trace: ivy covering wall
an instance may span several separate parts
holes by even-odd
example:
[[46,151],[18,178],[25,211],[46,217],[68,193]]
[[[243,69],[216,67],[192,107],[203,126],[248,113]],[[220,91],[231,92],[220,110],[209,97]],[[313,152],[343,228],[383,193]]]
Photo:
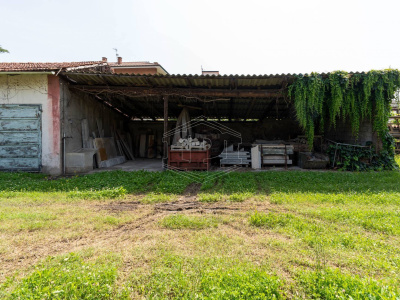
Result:
[[335,128],[338,121],[350,122],[355,141],[357,139],[361,122],[365,119],[370,119],[373,124],[373,129],[377,132],[383,143],[383,155],[394,157],[393,144],[393,140],[388,133],[387,125],[391,109],[390,105],[395,96],[396,92],[400,87],[400,71],[395,69],[389,69],[385,70],[373,70],[366,73],[349,73],[342,71],[337,71],[327,74],[314,73],[302,75],[298,75],[296,79],[289,87],[289,97],[293,99],[298,121],[303,128],[307,137],[310,147],[312,147],[315,132],[322,134],[327,125]]

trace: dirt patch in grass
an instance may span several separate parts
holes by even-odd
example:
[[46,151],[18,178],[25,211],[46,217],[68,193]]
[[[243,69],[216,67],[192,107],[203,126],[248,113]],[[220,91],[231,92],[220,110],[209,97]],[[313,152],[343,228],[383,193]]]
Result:
[[197,209],[200,207],[200,203],[199,202],[191,201],[175,201],[177,202],[165,203],[155,204],[155,210],[162,211],[181,211],[188,210]]
[[198,193],[201,187],[201,184],[199,183],[190,183],[186,188],[183,195],[187,197],[190,196],[196,196]]
[[154,207],[155,211],[179,211],[192,210],[198,212],[205,212],[215,210],[238,210],[245,209],[249,205],[244,204],[228,203],[224,202],[216,203],[204,203],[196,201],[191,201],[187,198],[182,198],[187,200],[185,201],[177,201],[173,202],[156,204]]

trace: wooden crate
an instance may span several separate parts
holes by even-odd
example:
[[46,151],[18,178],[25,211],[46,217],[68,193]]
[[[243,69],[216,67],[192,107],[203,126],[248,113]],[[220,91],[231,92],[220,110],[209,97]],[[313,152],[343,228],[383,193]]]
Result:
[[263,144],[262,146],[261,144],[262,161],[262,165],[283,165],[285,164],[290,165],[294,162],[288,156],[294,154],[294,149],[293,145],[286,145],[286,149],[285,150],[285,145],[281,144]]

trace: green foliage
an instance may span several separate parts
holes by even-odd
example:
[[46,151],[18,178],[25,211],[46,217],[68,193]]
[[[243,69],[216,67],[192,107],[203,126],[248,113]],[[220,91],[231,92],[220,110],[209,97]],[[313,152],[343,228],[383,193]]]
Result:
[[292,217],[290,214],[281,214],[267,213],[267,214],[256,211],[249,217],[249,223],[254,226],[259,227],[271,228],[282,227],[286,226]]
[[116,267],[112,264],[105,264],[85,263],[77,254],[70,254],[60,258],[51,258],[45,263],[37,267],[33,273],[21,280],[5,298],[8,299],[103,299],[128,298],[118,294],[114,286],[116,279]]
[[219,222],[217,218],[213,217],[201,216],[189,216],[180,214],[171,215],[166,217],[162,219],[160,223],[163,227],[171,229],[203,229],[213,227],[217,227]]
[[314,135],[318,127],[321,134],[327,125],[335,127],[339,118],[342,122],[349,121],[351,125],[354,136],[358,136],[361,121],[368,117],[373,120],[373,127],[382,139],[385,151],[382,155],[394,157],[391,146],[387,141],[387,125],[391,110],[390,105],[395,96],[395,92],[400,88],[400,71],[393,69],[381,70],[383,71],[373,70],[367,73],[356,74],[352,74],[342,71],[333,72],[328,75],[324,75],[316,73],[307,74],[298,76],[296,81],[289,86],[289,96],[294,100],[294,104],[300,125],[304,128],[311,149],[313,145]]
[[223,195],[219,193],[200,193],[202,194],[198,194],[198,200],[201,202],[206,202],[211,203],[220,201],[223,199]]
[[358,276],[353,276],[342,273],[336,270],[326,269],[322,271],[308,272],[302,272],[298,278],[299,283],[303,288],[308,299],[324,299],[329,300],[344,299],[365,300],[363,299],[380,300],[395,300],[400,299],[400,292],[398,288],[386,286],[382,285],[371,279],[363,279]]
[[47,192],[64,192],[87,191],[100,191],[113,190],[117,187],[121,187],[125,189],[127,193],[140,193],[152,191],[159,193],[182,193],[191,181],[173,172],[160,172],[138,171],[134,172],[112,171],[80,176],[69,177],[65,177],[54,179],[42,174],[22,173],[6,173],[0,172],[0,192],[5,190],[16,192],[34,191]]
[[139,294],[149,299],[242,299],[285,299],[282,290],[283,285],[281,280],[277,277],[268,273],[264,267],[255,267],[249,263],[232,262],[219,259],[185,259],[181,257],[173,255],[165,255],[161,263],[154,264],[152,272],[146,276],[137,277],[133,281],[133,289],[139,291]]
[[159,203],[170,202],[174,200],[175,200],[176,197],[173,195],[169,194],[157,193],[152,192],[147,194],[141,199],[142,204],[143,203],[150,204],[155,203]]
[[5,49],[0,46],[0,53],[9,53],[9,51]]
[[[331,162],[335,162],[335,164],[340,170],[349,171],[364,171],[373,170],[377,171],[388,170],[393,170],[399,168],[394,158],[394,154],[391,150],[390,154],[386,149],[377,154],[373,147],[358,147],[346,145],[339,145],[330,145],[327,151]],[[386,143],[392,143],[389,139]]]
[[[180,185],[171,193],[165,193],[159,192],[158,184],[163,181],[163,187],[172,185],[182,177],[178,174],[166,176],[164,172],[148,172],[138,171],[134,172],[112,171],[107,172],[86,175],[69,178],[60,178],[49,180],[44,174],[22,173],[10,173],[0,172],[0,202],[4,199],[8,201],[30,203],[47,201],[58,202],[70,201],[74,199],[64,197],[70,193],[78,191],[82,192],[107,191],[114,191],[115,187],[121,187],[129,194],[141,194],[145,191],[148,195],[145,200],[150,202],[160,195],[171,195],[171,201],[174,195],[181,194],[191,182],[190,180],[184,181],[185,185]],[[213,188],[208,189],[206,193],[198,193],[198,199],[204,201],[219,201],[241,192],[247,196],[252,195],[256,197],[260,194],[271,194],[277,191],[294,192],[342,192],[346,191],[359,192],[400,191],[400,172],[362,173],[355,174],[331,172],[281,172],[272,171],[268,172],[240,172],[228,174],[229,178],[219,178],[208,181],[212,183]],[[17,197],[21,200],[11,200]],[[246,188],[245,183],[250,183]],[[169,200],[169,196],[163,199]]]
[[87,199],[93,199],[97,200],[102,199],[110,199],[121,198],[125,196],[127,192],[125,188],[121,187],[116,187],[118,188],[109,189],[105,189],[98,191],[88,190],[90,191],[79,191],[79,190],[68,192],[67,196],[68,198]]
[[230,195],[229,194],[228,200],[232,202],[242,202],[252,197],[253,195],[253,194],[248,192],[244,192],[242,193],[234,193]]
[[278,278],[258,269],[242,270],[234,269],[220,269],[208,271],[202,279],[200,285],[200,289],[203,295],[202,299],[279,299],[283,299],[282,293],[280,290],[281,286],[281,282]]

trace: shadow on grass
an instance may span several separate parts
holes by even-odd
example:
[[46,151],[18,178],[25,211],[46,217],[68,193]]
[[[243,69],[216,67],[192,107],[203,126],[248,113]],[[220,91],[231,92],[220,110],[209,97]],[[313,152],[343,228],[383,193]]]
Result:
[[[209,193],[220,193],[229,195],[238,193],[269,194],[277,192],[292,193],[298,192],[309,193],[345,193],[352,192],[363,193],[367,191],[371,193],[388,192],[400,192],[400,172],[396,171],[352,173],[348,172],[315,172],[293,171],[288,172],[276,171],[266,172],[233,172],[210,181],[204,181],[200,190]],[[148,193],[183,194],[186,188],[193,183],[191,179],[171,171],[161,172],[135,171],[136,172],[112,171],[67,178],[49,179],[46,175],[27,173],[0,173],[0,192],[48,192],[97,191],[119,187],[125,189],[128,194]]]

